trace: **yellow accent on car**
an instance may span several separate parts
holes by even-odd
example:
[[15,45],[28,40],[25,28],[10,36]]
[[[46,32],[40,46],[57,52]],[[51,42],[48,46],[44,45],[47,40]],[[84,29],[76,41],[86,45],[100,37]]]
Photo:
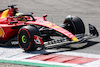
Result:
[[8,8],[7,10],[3,11],[2,15],[1,15],[0,19],[5,18],[6,18],[9,10]]
[[27,26],[30,26],[30,24],[27,24]]
[[50,24],[46,24],[49,26],[54,25],[52,23],[48,23]]
[[2,37],[4,33],[3,32],[1,28],[0,29],[0,37]]
[[75,37],[73,37],[72,40],[76,42],[80,41]]
[[59,26],[54,26],[54,28],[59,28]]
[[24,13],[17,13],[14,15],[19,16],[23,14]]

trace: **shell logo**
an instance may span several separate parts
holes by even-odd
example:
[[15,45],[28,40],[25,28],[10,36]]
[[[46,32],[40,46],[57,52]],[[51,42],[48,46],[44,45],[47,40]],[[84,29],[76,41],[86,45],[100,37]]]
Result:
[[4,38],[4,34],[5,34],[3,29],[0,27],[0,37]]

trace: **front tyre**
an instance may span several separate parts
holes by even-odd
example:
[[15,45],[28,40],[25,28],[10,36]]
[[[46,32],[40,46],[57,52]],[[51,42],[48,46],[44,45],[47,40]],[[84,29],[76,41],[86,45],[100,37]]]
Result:
[[65,30],[66,29],[72,33],[75,34],[85,34],[85,27],[83,22],[79,17],[75,16],[67,16],[64,22],[65,26]]
[[40,35],[39,30],[35,27],[30,26],[26,26],[22,27],[19,31],[18,34],[17,38],[18,36],[19,46],[26,51],[33,51],[37,49],[35,48],[37,48],[35,43],[34,40],[34,35],[40,36],[38,35]]

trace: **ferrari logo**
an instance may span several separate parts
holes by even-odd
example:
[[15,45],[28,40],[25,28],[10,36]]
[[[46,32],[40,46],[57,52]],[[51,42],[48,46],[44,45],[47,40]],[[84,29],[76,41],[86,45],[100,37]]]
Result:
[[4,34],[5,34],[3,29],[0,27],[0,37],[4,38]]

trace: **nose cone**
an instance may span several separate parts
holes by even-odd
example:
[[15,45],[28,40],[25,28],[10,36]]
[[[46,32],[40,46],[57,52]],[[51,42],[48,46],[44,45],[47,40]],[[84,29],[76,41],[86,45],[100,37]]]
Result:
[[80,41],[75,37],[73,37],[72,40],[76,42]]

